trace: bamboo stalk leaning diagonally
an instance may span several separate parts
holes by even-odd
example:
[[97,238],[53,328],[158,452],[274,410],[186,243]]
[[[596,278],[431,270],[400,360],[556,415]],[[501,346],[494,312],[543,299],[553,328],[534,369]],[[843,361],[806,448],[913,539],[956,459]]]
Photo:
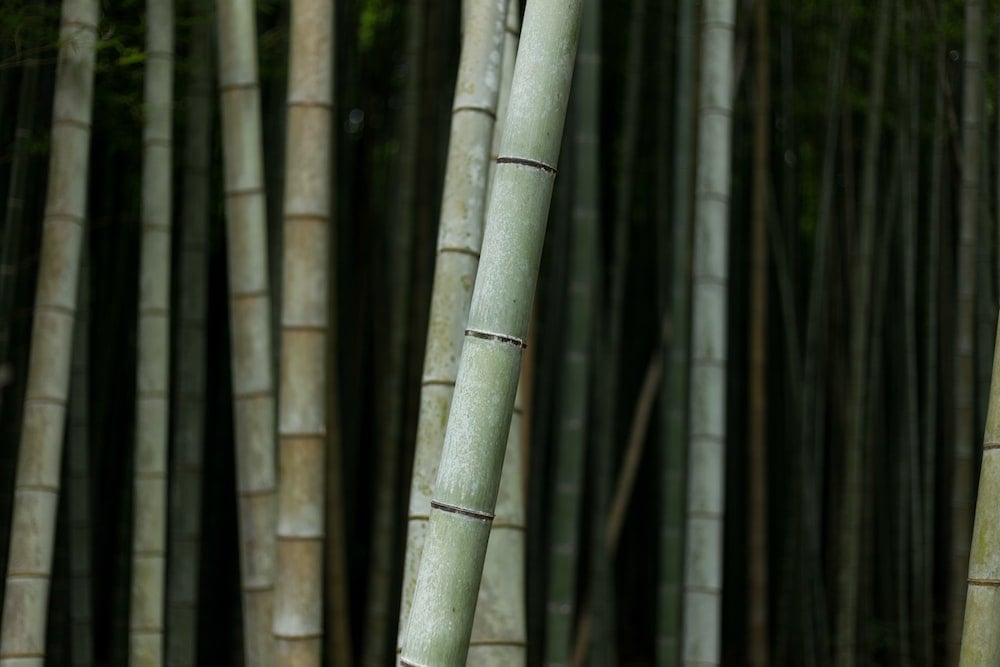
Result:
[[996,630],[1000,617],[1000,326],[998,326],[992,371],[992,379],[985,428],[982,463],[968,574],[968,586],[959,664],[965,667],[1000,664],[1000,634]]
[[582,0],[561,3],[529,3],[526,8],[504,132],[487,217],[482,256],[462,350],[461,362],[434,492],[425,546],[400,660],[402,665],[460,666],[465,664],[472,622],[495,505],[544,235],[579,36]]
[[397,649],[405,635],[426,531],[434,480],[437,473],[461,350],[462,334],[465,328],[480,254],[489,158],[498,99],[507,0],[490,0],[472,4],[467,19],[452,110],[452,122],[438,236],[427,340],[422,377],[416,446],[410,491]]
[[60,46],[56,74],[48,181],[26,393],[17,468],[11,536],[0,635],[0,666],[39,667],[44,664],[45,637],[64,431],[80,261],[86,211],[87,168],[90,150],[95,48],[99,10],[97,0],[63,0],[60,30]]
[[733,91],[733,26],[735,18],[735,0],[705,3],[702,30],[702,70],[699,91],[698,162],[695,185],[695,220],[694,225],[689,444],[685,549],[682,663],[702,665],[721,663],[721,624],[723,520],[725,479],[727,323],[730,170]]
[[[525,496],[522,469],[522,420],[524,412],[523,372],[516,394],[496,506],[473,623],[467,664],[488,667],[514,667],[525,664],[527,639],[525,573]],[[490,170],[486,201],[491,191],[502,133],[505,123],[520,28],[520,0],[508,0],[499,96],[489,164]]]
[[211,143],[212,22],[215,18],[207,13],[197,13],[192,18],[190,53],[191,68],[188,89],[185,131],[182,210],[178,228],[179,240],[177,339],[174,372],[173,446],[170,474],[170,527],[167,572],[167,617],[166,660],[171,667],[194,666],[197,660],[198,593],[201,537],[202,477],[205,423],[207,282],[208,270],[209,166]]
[[276,498],[274,381],[272,365],[271,314],[268,280],[260,102],[257,63],[255,4],[249,0],[221,0],[217,3],[219,80],[221,103],[229,296],[233,402],[245,659],[249,667],[269,667],[274,664],[274,644],[272,632]]
[[333,86],[333,3],[328,0],[293,0],[291,7],[291,44],[289,70],[286,158],[287,175],[284,198],[284,244],[279,413],[281,483],[279,487],[274,611],[275,665],[319,667],[322,654],[323,626],[323,550],[325,535],[325,451],[327,427],[326,392],[329,370],[326,356],[329,315],[327,285],[329,271],[331,212],[330,180]]
[[134,473],[132,567],[129,628],[129,660],[131,665],[144,667],[162,664],[164,652],[164,612],[167,512],[167,457],[169,424],[170,362],[170,289],[172,202],[172,140],[174,21],[173,0],[147,0],[147,46],[144,97],[145,120],[143,136],[140,272],[137,345],[136,418]]

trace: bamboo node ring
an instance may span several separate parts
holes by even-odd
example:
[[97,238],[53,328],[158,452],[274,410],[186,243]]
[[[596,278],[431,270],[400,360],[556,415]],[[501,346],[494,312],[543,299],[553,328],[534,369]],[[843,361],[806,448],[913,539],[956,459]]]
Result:
[[507,344],[526,349],[527,345],[525,341],[517,337],[509,335],[496,333],[472,328],[467,328],[464,334],[487,340],[491,340]]
[[430,503],[432,508],[447,512],[461,515],[488,523],[493,521],[495,515],[491,513],[462,507],[435,500]]

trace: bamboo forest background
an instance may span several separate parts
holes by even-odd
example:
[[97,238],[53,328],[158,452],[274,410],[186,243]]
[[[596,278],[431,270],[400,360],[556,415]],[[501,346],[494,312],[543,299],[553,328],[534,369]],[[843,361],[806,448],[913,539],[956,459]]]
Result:
[[[995,1],[737,1],[732,46],[731,183],[722,275],[693,278],[727,285],[720,362],[690,357],[701,339],[717,339],[691,312],[692,250],[707,232],[694,225],[697,161],[707,160],[696,91],[719,66],[705,64],[702,14],[717,2],[588,1],[570,108],[563,139],[513,428],[520,438],[524,567],[505,577],[524,613],[518,663],[613,665],[679,665],[684,525],[687,449],[688,379],[706,362],[724,369],[725,387],[705,410],[724,415],[725,445],[720,655],[725,665],[957,665],[979,461],[991,382],[1000,280],[999,7]],[[463,3],[446,0],[339,0],[334,10],[331,175],[327,417],[325,527],[321,655],[326,665],[390,665],[396,646],[427,332],[460,52]],[[143,2],[103,2],[98,24],[79,320],[90,324],[73,349],[73,385],[44,642],[46,665],[125,665],[135,622],[134,524],[137,422],[138,321],[152,313],[140,288],[144,135],[157,115],[143,88],[155,54],[147,45]],[[231,254],[227,257],[225,162],[219,92],[240,89],[215,80],[216,56],[233,57],[244,36],[232,33],[218,55],[212,3],[187,0],[176,5],[173,107],[172,349],[169,376],[181,382],[185,360],[204,358],[200,420],[188,426],[177,421],[184,394],[173,386],[170,469],[169,493],[165,643],[171,664],[241,665],[261,627],[272,628],[241,589],[239,511],[258,491],[237,478],[233,396],[251,396],[231,372]],[[0,243],[0,563],[7,564],[49,166],[61,3],[9,0],[0,6],[0,197],[6,204]],[[286,126],[298,112],[290,100],[291,2],[256,1],[267,250],[273,376],[279,378],[282,333],[296,307],[282,291],[285,191],[303,177],[286,166]],[[189,248],[206,251],[203,296],[202,343],[183,335]],[[207,190],[205,242],[189,241],[187,223],[198,179]],[[197,577],[181,587],[171,564],[187,538]],[[298,535],[283,517],[278,521],[278,566]],[[286,437],[288,413],[277,414],[271,456]],[[177,435],[194,428],[197,455],[181,449]],[[176,639],[185,613],[195,634]],[[282,457],[280,485],[296,478]]]

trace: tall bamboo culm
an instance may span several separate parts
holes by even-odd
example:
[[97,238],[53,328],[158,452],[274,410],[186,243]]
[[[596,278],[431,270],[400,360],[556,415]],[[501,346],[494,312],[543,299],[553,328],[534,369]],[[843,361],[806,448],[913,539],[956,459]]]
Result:
[[44,662],[45,636],[58,498],[80,260],[83,242],[92,111],[94,59],[99,7],[95,0],[65,0],[62,5],[60,45],[56,74],[48,178],[38,282],[36,288],[31,347],[16,479],[11,536],[0,635],[0,666],[41,667]]
[[141,219],[140,280],[138,314],[138,330],[132,566],[130,616],[129,663],[135,667],[162,665],[164,652],[164,611],[167,510],[167,449],[169,425],[170,295],[172,196],[171,191],[174,27],[173,0],[147,0],[147,46],[145,81]]
[[1000,634],[996,630],[1000,615],[1000,327],[998,327],[992,370],[992,379],[985,428],[982,463],[968,574],[968,585],[959,665],[966,667],[1000,664]]
[[965,607],[966,579],[968,573],[972,499],[974,416],[974,386],[975,263],[977,220],[979,199],[982,86],[982,8],[980,0],[965,0],[965,44],[962,111],[962,161],[959,209],[960,218],[957,264],[957,284],[954,377],[953,391],[955,416],[952,449],[953,460],[950,499],[950,518],[947,641],[947,665],[958,664],[961,649],[963,618]]
[[695,185],[689,444],[690,451],[687,480],[687,517],[686,524],[682,663],[689,665],[718,665],[721,660],[722,553],[725,467],[728,265],[731,134],[733,86],[733,32],[735,1],[721,0],[703,5],[702,44],[702,69],[699,88],[698,160]]
[[[670,274],[660,279],[664,289],[665,313],[669,312],[672,333],[668,354],[664,355],[664,386],[661,395],[661,512],[659,539],[660,552],[657,594],[656,654],[658,667],[675,667],[680,664],[683,598],[682,591],[684,554],[685,478],[687,443],[691,291],[691,221],[694,148],[695,56],[695,0],[680,0],[677,4],[675,85],[674,102],[672,192],[665,174],[660,178],[660,196],[672,195],[671,205],[661,204],[661,248],[670,247],[670,263],[664,250],[660,270]],[[665,123],[660,132],[667,135]]]
[[325,448],[328,419],[326,414],[328,301],[327,287],[330,257],[331,197],[330,193],[331,137],[331,114],[333,98],[333,31],[334,3],[329,0],[292,0],[286,148],[286,179],[284,199],[284,247],[279,405],[280,469],[274,610],[275,664],[291,666],[320,665],[323,635],[323,550],[325,534]]
[[600,5],[592,0],[584,0],[580,39],[571,102],[575,113],[572,226],[569,233],[568,284],[566,302],[567,333],[560,361],[559,413],[554,451],[555,482],[552,486],[549,535],[548,580],[545,633],[545,665],[569,665],[572,656],[574,619],[581,603],[576,594],[585,463],[587,459],[589,390],[596,311],[597,238],[600,213],[598,171],[600,160],[599,104],[601,58],[600,43]]
[[67,478],[70,567],[70,631],[71,663],[74,667],[89,667],[94,661],[93,622],[93,570],[92,566],[93,538],[91,507],[92,481],[90,447],[89,344],[90,322],[90,281],[89,260],[85,252],[80,266],[78,306],[73,343],[67,447]]
[[576,0],[564,3],[529,3],[526,8],[504,131],[487,218],[481,263],[464,339],[460,367],[434,492],[426,542],[402,651],[401,665],[465,665],[474,610],[495,506],[529,319],[571,82],[583,2]]
[[180,258],[179,262],[176,360],[174,370],[173,450],[170,477],[170,525],[167,588],[167,620],[166,661],[170,667],[191,667],[196,664],[200,546],[201,542],[202,476],[205,424],[206,341],[209,193],[209,165],[211,141],[212,22],[215,18],[205,12],[193,16],[190,53],[191,71],[188,88],[183,180],[183,197],[179,231]]
[[217,3],[219,80],[221,103],[229,294],[232,378],[243,616],[244,655],[247,667],[271,667],[274,663],[273,615],[274,543],[276,510],[275,421],[271,318],[268,278],[260,100],[258,80],[255,5],[248,0],[221,0]]
[[439,227],[428,331],[422,376],[416,447],[411,481],[397,648],[401,647],[407,624],[430,511],[430,504],[455,383],[482,240],[488,165],[499,93],[507,0],[486,0],[470,5],[466,20],[452,110],[452,120]]
[[[527,639],[525,597],[525,498],[522,468],[522,420],[524,413],[524,393],[519,382],[507,442],[496,507],[474,617],[467,664],[488,667],[514,667],[525,664]],[[508,0],[506,16],[500,86],[490,159],[486,202],[491,191],[502,133],[505,124],[519,35],[521,13],[519,0]]]

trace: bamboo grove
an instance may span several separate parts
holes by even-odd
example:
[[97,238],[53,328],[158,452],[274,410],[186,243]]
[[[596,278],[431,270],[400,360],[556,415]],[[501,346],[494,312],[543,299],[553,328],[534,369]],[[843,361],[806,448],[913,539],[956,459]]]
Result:
[[980,0],[672,0],[256,0],[11,0],[0,5],[0,568],[0,667],[55,665],[598,665],[963,665],[1000,665],[1000,353],[1000,2]]

